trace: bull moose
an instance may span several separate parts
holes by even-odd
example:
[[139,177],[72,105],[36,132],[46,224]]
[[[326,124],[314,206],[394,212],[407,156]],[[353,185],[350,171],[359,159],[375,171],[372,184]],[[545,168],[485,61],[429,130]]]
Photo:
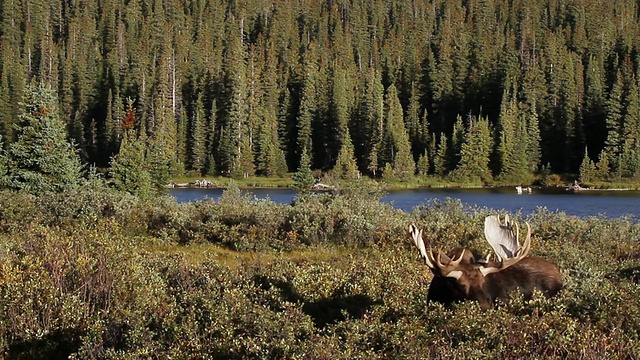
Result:
[[542,258],[528,256],[531,243],[531,227],[527,222],[527,234],[522,247],[519,242],[519,226],[510,222],[507,215],[503,223],[498,216],[492,215],[485,218],[485,236],[495,253],[496,261],[489,256],[485,258],[479,257],[467,249],[455,249],[447,254],[427,248],[422,237],[422,231],[414,224],[409,225],[409,233],[426,264],[430,269],[434,276],[429,288],[428,301],[434,301],[449,305],[454,302],[466,300],[477,301],[483,310],[492,308],[496,299],[507,299],[511,291],[520,290],[526,298],[530,298],[536,289],[550,297],[558,293],[563,287],[561,274],[556,265]]

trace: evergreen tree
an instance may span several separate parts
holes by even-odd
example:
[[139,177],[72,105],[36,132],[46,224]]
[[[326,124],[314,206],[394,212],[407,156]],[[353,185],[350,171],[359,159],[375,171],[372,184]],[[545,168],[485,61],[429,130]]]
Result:
[[6,188],[9,184],[9,179],[7,175],[8,173],[8,166],[3,144],[2,138],[0,135],[0,189]]
[[499,175],[500,180],[517,184],[526,182],[528,175],[528,171],[530,164],[527,158],[528,142],[526,119],[519,118],[519,107],[514,98],[510,97],[506,89],[503,95],[503,103],[499,118],[499,133],[498,158],[500,162],[499,166],[500,170]]
[[429,162],[427,154],[427,153],[426,149],[425,152],[422,154],[420,156],[417,163],[417,173],[420,175],[427,175],[429,171]]
[[306,194],[310,192],[311,188],[315,181],[310,166],[310,159],[306,151],[303,148],[299,169],[291,176],[294,183],[293,187],[296,192],[300,195]]
[[208,175],[213,176],[217,174],[217,167],[215,155],[216,146],[217,124],[217,103],[215,99],[212,102],[211,111],[210,109],[209,119],[207,123],[206,136],[206,151],[207,157],[205,174]]
[[361,122],[359,127],[354,133],[354,144],[361,144],[361,155],[363,159],[363,168],[365,168],[375,177],[380,165],[379,152],[381,145],[381,141],[384,128],[384,88],[381,82],[379,73],[373,68],[369,68],[364,77],[365,82],[364,87],[364,92],[361,106],[360,115]]
[[536,106],[537,99],[534,95],[521,104],[522,107],[520,113],[523,119],[519,120],[526,125],[526,155],[527,169],[529,173],[533,173],[537,172],[540,166],[541,159],[540,138],[540,133],[538,117]]
[[[135,97],[140,127],[160,154],[164,154],[176,170],[184,164],[212,173],[244,173],[251,151],[255,168],[262,174],[268,146],[271,128],[261,124],[275,108],[278,120],[278,138],[290,169],[298,168],[303,146],[316,168],[329,169],[336,163],[345,132],[339,126],[347,121],[357,167],[375,177],[388,160],[384,104],[384,89],[393,84],[397,90],[414,161],[426,153],[433,163],[437,144],[428,142],[434,132],[448,137],[448,172],[459,163],[462,141],[456,115],[476,113],[489,118],[499,133],[501,91],[506,88],[517,107],[513,129],[519,137],[524,123],[528,172],[538,171],[541,163],[550,164],[555,171],[577,172],[586,144],[593,158],[605,148],[614,171],[628,173],[637,147],[629,140],[634,112],[630,88],[638,78],[639,61],[636,1],[566,4],[557,1],[536,3],[483,1],[397,2],[279,2],[266,6],[255,0],[241,2],[111,1],[77,1],[57,2],[9,0],[0,3],[0,132],[7,147],[17,139],[15,129],[26,82],[35,81],[55,86],[67,137],[77,144],[81,160],[105,166],[117,151],[124,131],[118,124],[125,115],[126,97]],[[202,110],[207,131],[203,170],[201,141],[193,108],[201,93],[203,106],[218,105],[217,116]],[[496,156],[490,165],[496,175],[501,174]]]
[[111,158],[109,173],[115,188],[142,197],[149,197],[162,190],[169,181],[171,165],[166,154],[164,144],[155,142],[147,137],[142,131],[137,130],[139,124],[130,100],[126,115],[120,124],[124,131],[118,154]]
[[605,146],[605,151],[607,151],[611,167],[613,172],[617,172],[618,168],[619,159],[618,159],[622,149],[621,149],[623,134],[622,136],[623,116],[623,83],[621,71],[617,71],[616,79],[610,92],[605,106],[606,112],[606,120],[607,136]]
[[276,175],[280,176],[286,173],[286,161],[284,157],[284,154],[281,148],[278,136],[278,128],[277,119],[275,114],[272,110],[266,112],[264,120],[259,130],[259,149],[257,159],[257,170],[259,174],[267,176],[272,176]]
[[[246,74],[247,70],[246,50],[238,24],[242,22],[233,17],[228,23],[226,52],[224,65],[225,77],[225,91],[224,116],[221,120],[221,131],[218,154],[219,158],[218,163],[224,173],[239,174],[246,173],[248,165],[246,161],[250,155],[242,152],[251,151],[250,139],[244,137],[249,137],[247,98],[248,91]],[[241,165],[240,159],[241,155],[243,161]]]
[[447,162],[448,170],[452,170],[459,164],[461,157],[461,152],[462,146],[465,140],[465,136],[466,132],[464,123],[461,115],[457,115],[456,120],[453,126],[453,130],[450,143],[451,145],[448,150],[447,157]]
[[[328,146],[333,148],[331,156],[337,159],[342,154],[342,166],[347,165],[343,162],[347,159],[344,155],[348,156],[349,161],[354,161],[353,166],[355,166],[354,150],[349,131],[349,122],[351,118],[351,97],[352,91],[348,88],[346,71],[339,69],[334,69],[332,78],[331,107],[330,113],[332,120],[330,135]],[[342,146],[348,146],[349,149],[342,150]],[[345,154],[349,151],[350,155]]]
[[112,180],[114,187],[118,190],[128,192],[143,197],[147,197],[153,194],[152,176],[147,167],[145,136],[143,135],[138,136],[135,129],[129,129],[124,132],[120,147],[118,154],[113,157],[110,163],[109,175]]
[[237,165],[232,173],[235,176],[241,176],[244,178],[255,175],[255,169],[253,152],[251,146],[251,141],[250,137],[245,135],[240,140],[238,156],[236,160]]
[[624,98],[625,110],[623,121],[623,147],[620,160],[620,170],[623,177],[637,178],[640,173],[640,93],[638,84],[634,77],[632,78]]
[[13,189],[26,191],[37,194],[49,191],[61,191],[78,187],[82,177],[82,167],[76,150],[73,145],[66,140],[66,133],[64,123],[59,119],[57,97],[55,91],[42,85],[37,86],[28,86],[25,90],[22,106],[23,110],[16,127],[17,135],[17,141],[10,144],[8,151],[8,186]]
[[312,147],[312,125],[316,112],[317,101],[316,98],[316,85],[317,69],[315,49],[315,43],[310,43],[304,54],[304,60],[303,64],[304,70],[304,74],[298,114],[296,121],[297,139],[297,148],[296,152],[302,161],[302,153],[306,152],[308,157],[313,158]]
[[165,185],[169,183],[172,169],[175,170],[175,164],[171,164],[170,157],[164,152],[165,148],[164,144],[158,143],[156,141],[150,140],[144,145],[144,139],[142,139],[145,150],[144,154],[145,166],[151,178],[151,189],[156,192],[160,192],[164,189]]
[[434,172],[436,175],[443,176],[447,174],[449,169],[448,160],[448,156],[449,152],[447,144],[448,140],[445,134],[441,134],[437,149],[436,154],[434,158]]
[[605,121],[606,116],[605,111],[605,100],[606,92],[605,88],[604,69],[601,58],[591,55],[587,63],[585,85],[585,110],[584,112],[586,141],[593,154],[598,154],[603,147],[606,139],[607,133]]
[[333,168],[333,172],[336,173],[339,178],[347,180],[352,180],[357,178],[359,174],[356,164],[353,147],[349,133],[347,128],[341,138],[341,144],[340,149],[336,163],[335,167]]
[[580,166],[579,173],[579,178],[582,183],[587,183],[593,180],[595,176],[596,169],[595,165],[588,156],[588,151],[585,147],[584,157]]
[[602,181],[608,181],[611,177],[611,168],[609,160],[609,155],[607,150],[603,149],[604,150],[600,153],[599,160],[596,165],[596,169],[595,178]]
[[491,180],[491,174],[488,167],[491,148],[492,147],[488,121],[485,117],[478,119],[470,118],[469,125],[464,137],[464,141],[461,148],[460,161],[456,169],[452,172],[451,177],[458,181],[487,181]]
[[387,90],[387,94],[385,100],[385,136],[383,148],[384,162],[391,164],[395,175],[398,179],[405,181],[415,173],[415,164],[412,156],[408,134],[404,125],[404,120],[403,111],[398,98],[398,94],[395,85],[392,84]]
[[206,133],[206,121],[202,93],[200,93],[196,101],[195,108],[193,112],[190,130],[191,128],[191,137],[190,142],[191,148],[189,153],[191,154],[190,161],[190,165],[193,170],[202,175],[207,160]]

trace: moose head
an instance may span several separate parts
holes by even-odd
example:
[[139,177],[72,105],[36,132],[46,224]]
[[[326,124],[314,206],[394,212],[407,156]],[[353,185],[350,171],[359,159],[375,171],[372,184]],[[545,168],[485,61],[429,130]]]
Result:
[[482,309],[490,309],[497,298],[506,299],[511,291],[520,290],[526,298],[530,298],[535,290],[539,290],[548,296],[553,296],[562,289],[561,274],[555,265],[543,259],[529,256],[531,241],[531,227],[527,222],[527,234],[522,247],[519,242],[519,226],[511,223],[507,216],[503,223],[498,216],[490,216],[485,219],[485,236],[494,250],[497,260],[491,260],[490,256],[481,259],[467,249],[457,249],[445,254],[440,250],[436,251],[426,246],[422,237],[422,231],[414,224],[409,225],[409,233],[421,256],[434,276],[429,288],[428,301],[435,301],[448,305],[455,301],[470,300],[477,301]]

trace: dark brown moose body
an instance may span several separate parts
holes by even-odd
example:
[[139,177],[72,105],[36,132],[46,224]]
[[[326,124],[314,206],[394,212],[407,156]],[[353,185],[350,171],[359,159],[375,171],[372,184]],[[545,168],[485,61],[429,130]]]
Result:
[[562,277],[558,268],[552,263],[544,259],[535,257],[528,257],[523,259],[516,264],[502,271],[490,274],[486,276],[487,289],[494,299],[499,298],[505,299],[510,291],[517,289],[522,292],[525,298],[530,298],[535,290],[539,290],[545,295],[550,297],[556,295],[562,288]]
[[449,305],[454,302],[469,300],[477,301],[482,309],[488,309],[492,307],[496,299],[507,299],[512,291],[520,291],[525,298],[530,298],[537,289],[548,297],[556,295],[563,287],[561,274],[556,265],[544,259],[535,257],[528,257],[531,237],[531,231],[528,224],[528,233],[524,244],[521,248],[517,241],[517,234],[514,243],[517,249],[509,249],[516,256],[505,259],[498,255],[498,261],[492,261],[479,259],[470,251],[466,249],[457,249],[444,256],[441,251],[435,252],[431,249],[427,250],[422,237],[422,231],[412,224],[409,228],[410,234],[434,276],[429,288],[428,301],[434,301]]

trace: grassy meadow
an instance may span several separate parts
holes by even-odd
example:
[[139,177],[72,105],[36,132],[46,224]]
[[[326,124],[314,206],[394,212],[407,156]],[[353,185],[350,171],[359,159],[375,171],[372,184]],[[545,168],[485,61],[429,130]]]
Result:
[[640,354],[640,229],[635,219],[578,218],[541,210],[530,216],[509,214],[520,222],[529,221],[533,228],[532,254],[555,262],[562,270],[566,288],[555,298],[536,297],[528,302],[517,295],[485,313],[473,302],[460,303],[451,309],[425,302],[431,275],[418,256],[406,234],[408,223],[415,222],[425,231],[425,240],[442,249],[463,246],[485,253],[489,248],[483,237],[483,218],[496,210],[463,206],[455,201],[428,203],[409,214],[378,202],[381,193],[354,186],[337,196],[326,194],[300,197],[291,207],[264,201],[252,202],[232,185],[220,199],[181,205],[167,195],[145,200],[113,191],[97,181],[76,191],[38,196],[5,191],[0,194],[0,357],[20,359],[45,358],[108,359],[169,358],[258,359],[436,359],[445,358],[504,359],[540,358],[563,359],[639,358]]

